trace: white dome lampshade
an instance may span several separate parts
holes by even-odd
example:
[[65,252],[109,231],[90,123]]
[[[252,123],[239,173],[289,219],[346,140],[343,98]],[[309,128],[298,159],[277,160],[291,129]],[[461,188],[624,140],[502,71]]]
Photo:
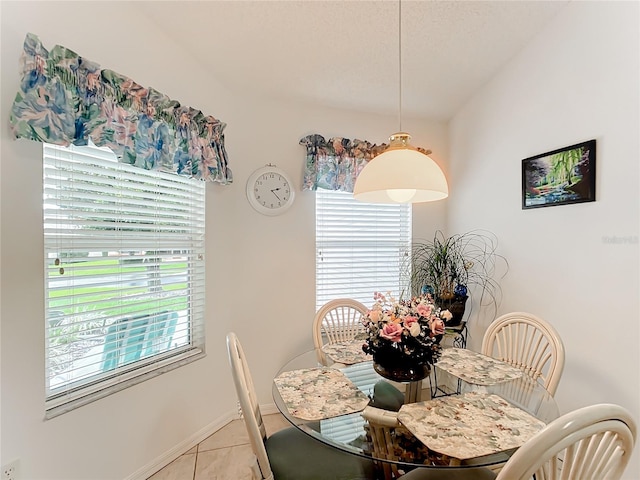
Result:
[[442,171],[435,161],[409,144],[410,134],[403,132],[397,132],[390,137],[390,143],[385,151],[368,162],[357,178],[354,187],[354,199],[370,203],[417,203],[434,201],[443,199],[448,196],[448,187],[446,179]]

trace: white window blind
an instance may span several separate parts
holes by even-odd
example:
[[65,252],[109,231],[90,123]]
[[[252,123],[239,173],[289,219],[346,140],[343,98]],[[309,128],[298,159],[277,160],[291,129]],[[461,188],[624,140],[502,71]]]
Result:
[[372,305],[374,292],[390,292],[397,297],[408,292],[408,276],[405,269],[409,257],[411,245],[411,206],[407,204],[369,204],[354,200],[352,193],[319,189],[316,193],[316,310],[330,300],[337,298],[351,298],[359,301],[368,307]]
[[46,397],[47,418],[54,416],[201,357],[204,353],[204,210],[205,187],[203,182],[157,171],[150,171],[117,162],[113,153],[107,149],[94,147],[60,147],[44,144],[44,197],[43,201],[45,261]]

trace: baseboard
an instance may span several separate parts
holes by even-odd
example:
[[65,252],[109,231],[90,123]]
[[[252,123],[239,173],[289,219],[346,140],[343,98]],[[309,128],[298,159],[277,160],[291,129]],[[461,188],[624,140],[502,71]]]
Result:
[[269,403],[271,404],[260,405],[260,408],[262,415],[267,415],[280,413],[280,412],[277,408],[274,403]]
[[166,452],[150,462],[123,480],[145,480],[163,468],[189,450],[232,421],[239,418],[238,411],[229,411],[184,440]]
[[[146,480],[151,476],[166,466],[216,432],[234,420],[240,418],[238,410],[233,410],[225,413],[166,452],[139,469],[135,472],[122,480]],[[274,403],[259,406],[263,415],[280,413]]]

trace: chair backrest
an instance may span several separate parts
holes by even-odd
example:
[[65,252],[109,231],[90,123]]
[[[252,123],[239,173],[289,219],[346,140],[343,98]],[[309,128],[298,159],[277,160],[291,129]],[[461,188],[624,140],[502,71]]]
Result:
[[178,313],[164,311],[156,313],[123,318],[115,322],[108,327],[103,348],[102,364],[101,369],[105,372],[155,354],[166,352],[170,349],[178,318]]
[[581,408],[559,417],[531,438],[513,454],[499,473],[496,480],[530,480],[535,473],[536,480],[616,480],[621,477],[627,465],[635,443],[637,431],[635,423],[628,411],[620,406],[612,404],[598,404]]
[[149,315],[145,314],[132,317],[129,317],[118,320],[108,327],[103,348],[102,369],[105,372],[130,363],[140,359],[145,341],[145,337],[149,320]]
[[565,355],[563,343],[556,330],[547,322],[531,314],[523,312],[512,312],[495,319],[484,334],[481,353],[506,362],[525,371],[525,373],[535,380],[541,379],[544,385],[551,395],[555,394],[564,367]]
[[[376,457],[384,459],[397,461],[399,458],[395,449],[393,438],[395,435],[395,429],[400,427],[396,411],[390,411],[368,406],[362,412],[363,417],[367,422],[367,427],[373,451]],[[385,480],[399,477],[398,466],[392,463],[382,462],[377,466],[382,468]]]
[[144,348],[143,357],[150,356],[158,353],[162,353],[170,350],[173,337],[176,327],[179,313],[163,311],[151,317],[147,329],[144,341]]
[[[429,461],[429,449],[412,434],[398,421],[398,412],[367,406],[362,412],[362,416],[366,421],[365,428],[371,438],[371,447],[376,458],[389,460],[395,462],[402,461],[410,463],[420,463],[420,461]],[[378,466],[382,471],[383,478],[386,480],[399,478],[404,473],[397,464],[388,462],[378,462]]]
[[342,298],[329,301],[324,306],[319,309],[314,318],[313,327],[313,334],[314,344],[316,348],[320,348],[326,343],[331,344],[354,339],[358,333],[364,333],[364,328],[361,319],[368,310],[363,304],[353,299]]
[[265,447],[266,432],[252,379],[243,349],[235,333],[231,332],[227,334],[227,346],[231,370],[237,395],[252,449],[255,456],[252,467],[254,478],[265,479],[273,479],[273,475]]

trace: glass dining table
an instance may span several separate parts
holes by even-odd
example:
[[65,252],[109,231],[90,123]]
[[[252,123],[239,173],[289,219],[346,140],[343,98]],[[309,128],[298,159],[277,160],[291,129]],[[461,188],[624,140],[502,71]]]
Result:
[[[441,469],[490,467],[504,462],[511,453],[558,415],[557,404],[541,383],[534,381],[503,363],[468,350],[445,348],[441,359],[444,370],[459,379],[455,392],[422,401],[403,404],[398,412],[384,412],[398,423],[384,436],[388,445],[385,451],[375,448],[372,436],[374,427],[362,413],[369,410],[375,384],[386,380],[375,372],[372,360],[354,344],[310,350],[289,360],[278,372],[274,379],[272,391],[275,404],[284,417],[294,426],[314,438],[337,449],[376,460],[380,464],[391,464],[395,470],[411,470],[417,467]],[[427,398],[433,390],[424,384]],[[432,369],[432,381],[438,366],[437,362]]]

